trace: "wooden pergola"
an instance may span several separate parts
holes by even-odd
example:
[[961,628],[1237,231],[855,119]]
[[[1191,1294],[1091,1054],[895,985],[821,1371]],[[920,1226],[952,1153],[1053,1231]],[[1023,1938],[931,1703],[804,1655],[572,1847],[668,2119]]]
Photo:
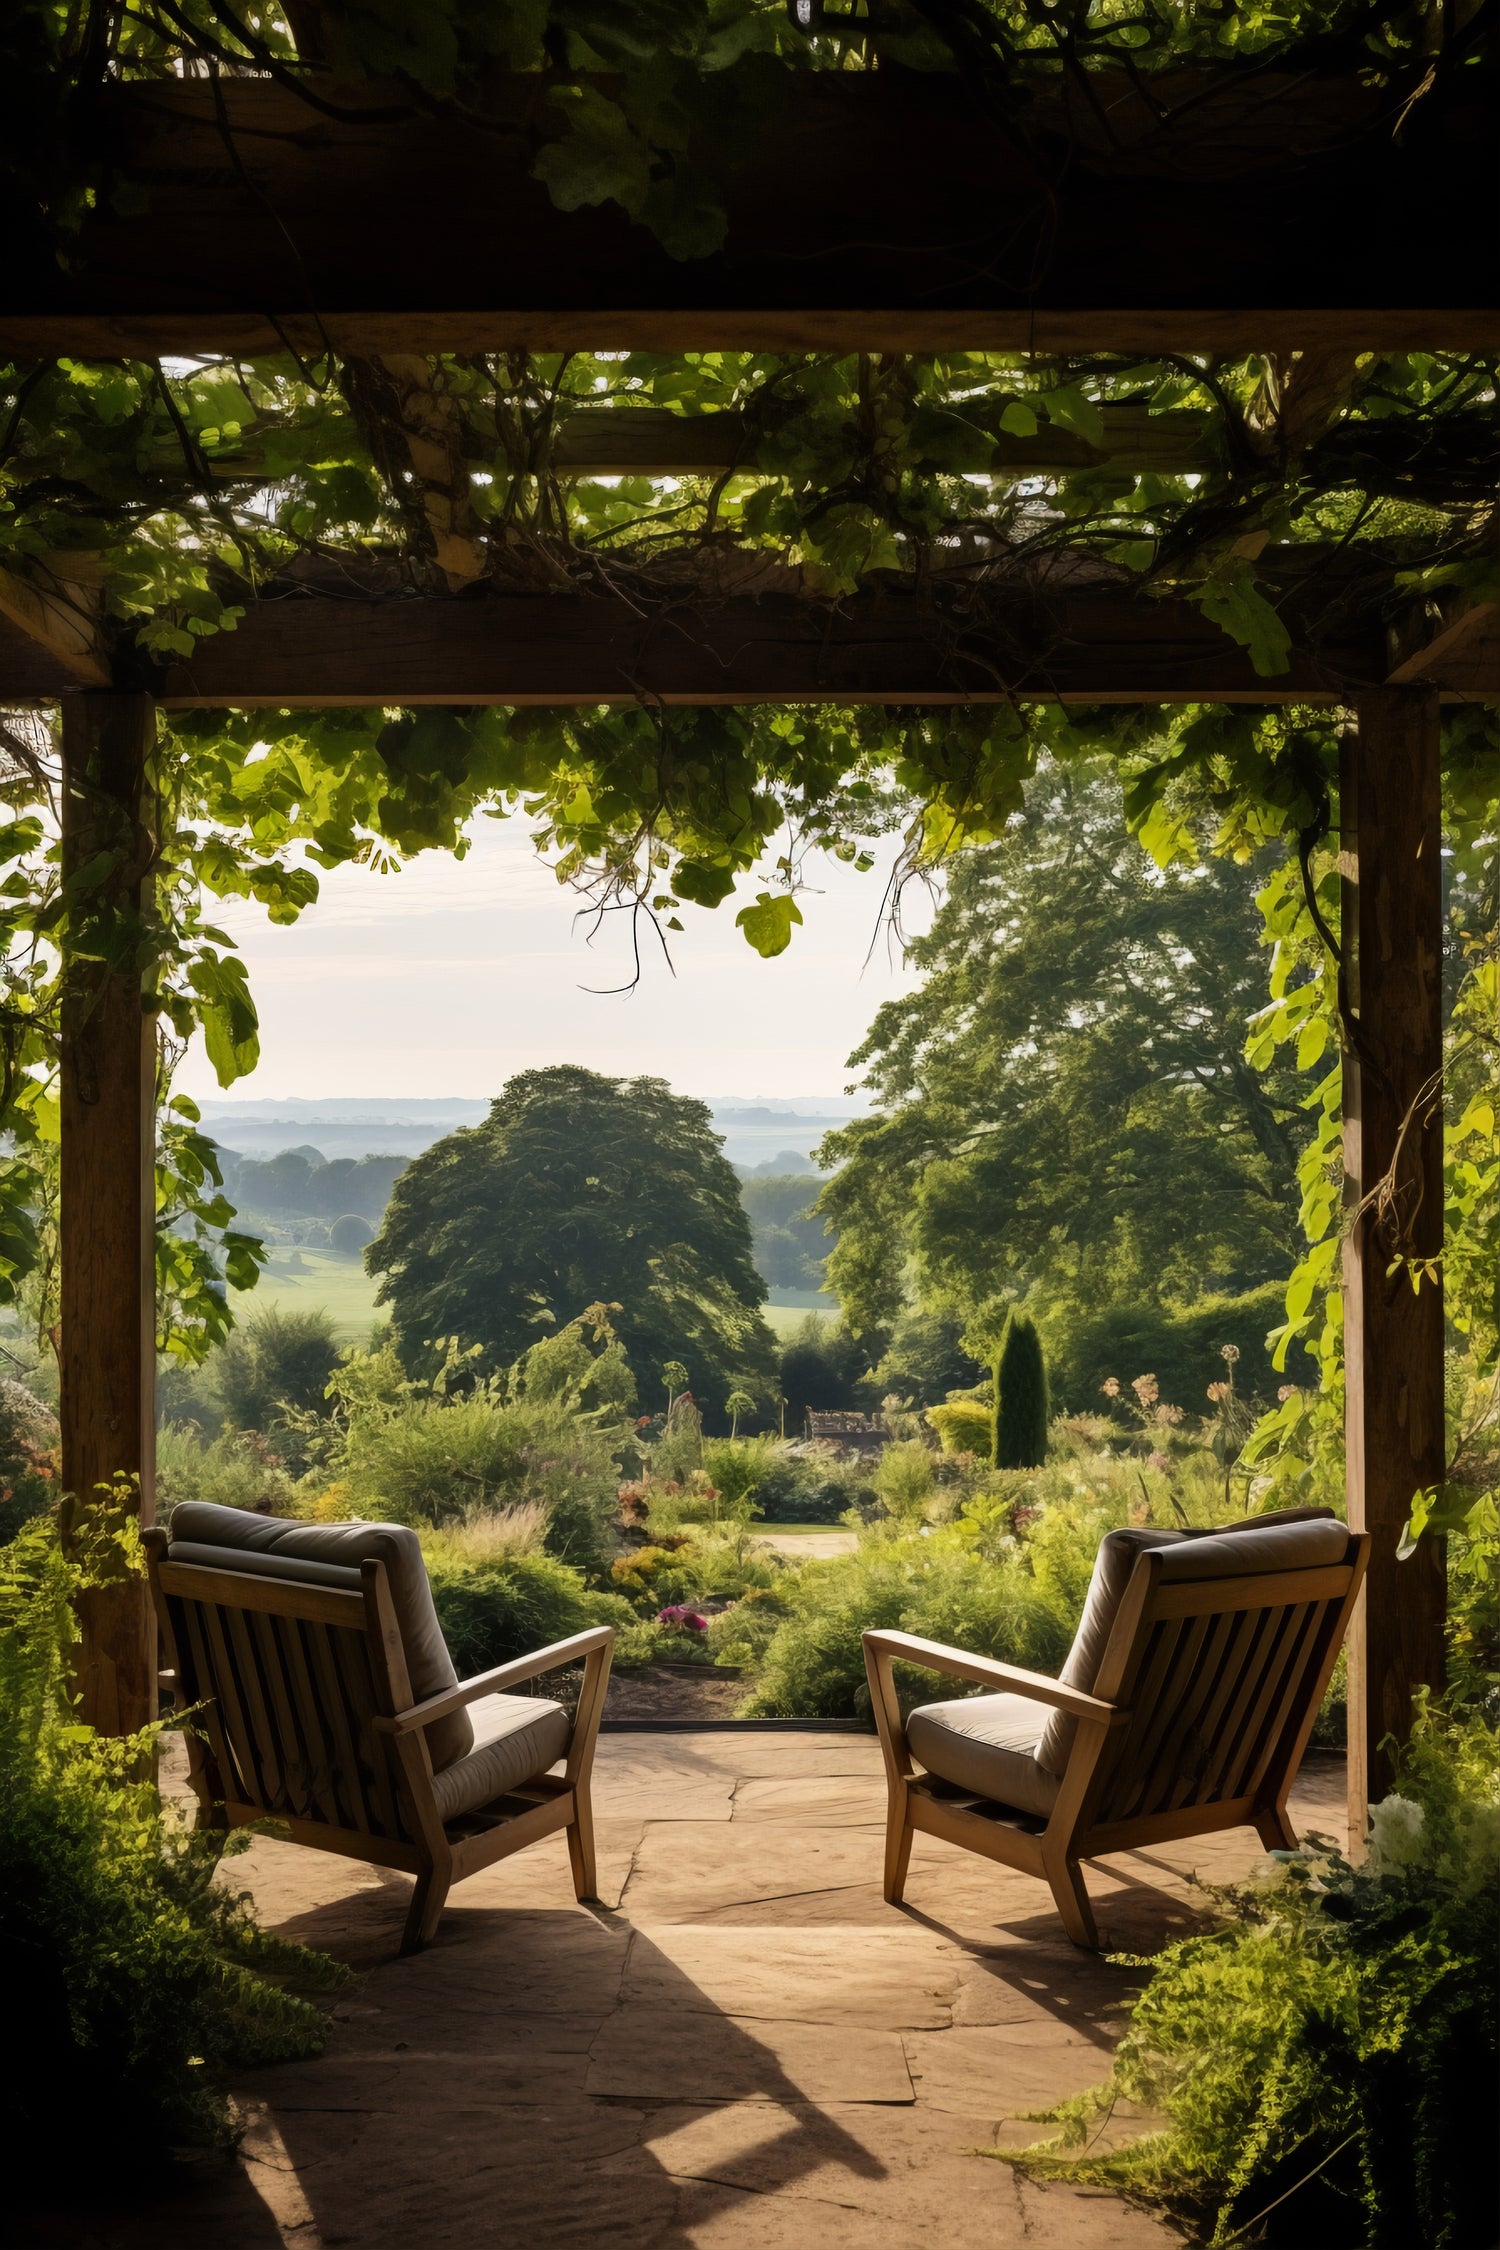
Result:
[[[145,217],[96,213],[71,266],[10,273],[0,344],[27,355],[608,350],[1269,352],[1472,351],[1500,346],[1500,227],[1492,80],[1475,70],[1427,96],[1347,81],[1231,74],[1157,105],[1147,83],[1099,75],[1092,103],[1060,85],[1044,123],[1059,158],[1043,257],[1019,286],[984,248],[1035,175],[991,130],[962,79],[889,72],[792,76],[751,147],[726,157],[727,253],[677,265],[614,208],[558,213],[504,132],[382,111],[367,86],[322,116],[273,83],[183,81],[117,89],[98,122],[119,167],[151,185]],[[1442,1244],[1440,718],[1443,702],[1500,696],[1500,607],[1482,607],[1396,635],[1367,612],[1331,631],[1297,604],[1302,550],[1287,549],[1288,669],[1269,680],[1199,609],[1083,576],[992,599],[959,615],[914,589],[880,586],[834,606],[807,600],[792,577],[691,582],[649,614],[601,593],[506,595],[455,576],[448,596],[304,578],[275,588],[188,662],[154,670],[97,630],[87,587],[42,569],[0,582],[0,701],[62,705],[66,864],[93,856],[102,806],[149,826],[147,762],[157,707],[812,702],[926,705],[1023,702],[1353,706],[1343,785],[1344,960],[1358,1040],[1344,1053],[1348,1199],[1357,1208],[1393,1165],[1418,1255]],[[150,1517],[153,1421],[154,1030],[135,979],[63,1025],[62,1105],[62,1480],[74,1494],[133,1471]],[[1444,1476],[1442,1291],[1393,1272],[1380,1218],[1362,1208],[1345,1248],[1348,1517],[1373,1535],[1373,1558],[1350,1651],[1350,1800],[1357,1822],[1417,1688],[1443,1684],[1444,1559],[1435,1540],[1396,1560],[1413,1493]],[[682,419],[622,408],[578,414],[565,435],[574,467],[669,473],[735,465],[743,436],[729,415]],[[101,1725],[124,1728],[155,1711],[155,1669],[143,1596],[134,1584],[94,1596],[86,1640],[86,1707]],[[1101,447],[1056,430],[1008,442],[1017,472],[1098,460],[1188,462],[1201,434],[1195,417],[1110,409]],[[494,125],[534,115],[539,82],[515,78],[490,89]]]

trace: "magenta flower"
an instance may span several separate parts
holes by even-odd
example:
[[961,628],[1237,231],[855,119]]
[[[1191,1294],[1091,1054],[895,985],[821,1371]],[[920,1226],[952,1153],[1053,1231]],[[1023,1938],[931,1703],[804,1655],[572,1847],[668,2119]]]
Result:
[[670,1628],[695,1632],[706,1631],[708,1620],[700,1613],[679,1603],[662,1608],[658,1613],[657,1622]]

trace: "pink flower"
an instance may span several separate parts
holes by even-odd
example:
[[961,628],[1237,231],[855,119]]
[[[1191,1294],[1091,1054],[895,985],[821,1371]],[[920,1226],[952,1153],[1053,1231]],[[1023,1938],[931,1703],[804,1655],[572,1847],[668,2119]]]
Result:
[[701,1632],[706,1630],[708,1621],[702,1614],[681,1604],[666,1606],[658,1612],[657,1622],[672,1629]]
[[1217,1381],[1207,1386],[1207,1397],[1216,1404],[1221,1403],[1232,1395],[1231,1386],[1227,1381]]
[[1159,1398],[1159,1388],[1156,1376],[1152,1374],[1144,1374],[1132,1380],[1131,1386],[1142,1408],[1154,1405]]
[[1279,1388],[1277,1394],[1278,1402],[1286,1403],[1299,1395],[1299,1387],[1294,1385],[1286,1385]]
[[1100,1386],[1103,1394],[1112,1399],[1120,1395],[1121,1386],[1118,1379],[1111,1376]]
[[1148,1467],[1158,1472],[1165,1472],[1169,1466],[1169,1457],[1161,1451],[1152,1451],[1148,1457]]

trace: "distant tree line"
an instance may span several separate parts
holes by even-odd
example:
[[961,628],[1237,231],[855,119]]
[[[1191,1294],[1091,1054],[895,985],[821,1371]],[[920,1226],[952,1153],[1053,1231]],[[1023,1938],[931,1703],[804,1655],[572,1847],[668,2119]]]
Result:
[[764,1175],[758,1171],[750,1175],[741,1174],[740,1195],[751,1225],[752,1255],[757,1269],[770,1288],[814,1292],[822,1287],[827,1260],[834,1238],[811,1208],[823,1186],[819,1175],[805,1171]]
[[362,1217],[373,1226],[380,1224],[396,1180],[411,1160],[404,1155],[374,1155],[326,1160],[318,1149],[306,1144],[260,1160],[221,1147],[219,1157],[228,1196],[245,1218],[316,1218],[331,1222],[346,1214]]

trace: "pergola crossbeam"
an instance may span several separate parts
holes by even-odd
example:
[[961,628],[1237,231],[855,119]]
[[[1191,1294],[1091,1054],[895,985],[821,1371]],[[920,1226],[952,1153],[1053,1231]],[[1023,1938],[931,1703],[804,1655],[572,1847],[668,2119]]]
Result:
[[389,110],[390,89],[357,88],[345,98],[371,121],[318,113],[269,80],[162,81],[110,90],[95,123],[112,175],[63,265],[45,240],[17,243],[9,259],[0,348],[32,354],[319,353],[328,343],[346,354],[598,350],[1169,352],[1480,350],[1500,343],[1500,228],[1491,79],[1479,70],[1408,88],[1235,69],[1143,81],[1099,71],[1086,94],[1040,78],[1005,132],[964,75],[779,71],[765,85],[754,131],[713,139],[697,157],[723,189],[727,247],[712,257],[678,261],[612,202],[561,213],[531,171],[539,146],[562,125],[546,74],[501,75],[486,91],[484,117]]

